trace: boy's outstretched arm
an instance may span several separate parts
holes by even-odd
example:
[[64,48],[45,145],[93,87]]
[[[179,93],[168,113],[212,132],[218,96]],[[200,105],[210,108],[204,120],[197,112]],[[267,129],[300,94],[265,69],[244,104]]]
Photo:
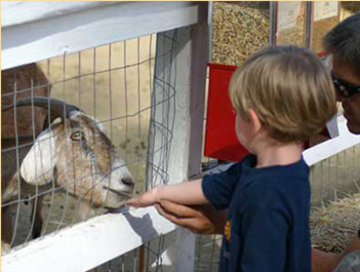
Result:
[[163,200],[167,200],[181,204],[188,205],[194,205],[209,204],[205,197],[202,190],[202,179],[197,179],[197,180],[170,185],[164,186],[159,186],[127,201],[125,205],[136,207],[145,207],[153,205],[156,203],[159,203]]

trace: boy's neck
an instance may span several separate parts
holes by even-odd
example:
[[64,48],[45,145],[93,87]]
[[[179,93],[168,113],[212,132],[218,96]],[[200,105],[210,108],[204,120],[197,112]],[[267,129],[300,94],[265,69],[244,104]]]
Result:
[[302,145],[299,143],[285,143],[287,144],[279,143],[273,143],[269,144],[265,144],[261,146],[257,146],[258,153],[256,152],[257,159],[257,163],[256,168],[268,167],[278,165],[286,165],[294,163],[301,159],[302,149]]

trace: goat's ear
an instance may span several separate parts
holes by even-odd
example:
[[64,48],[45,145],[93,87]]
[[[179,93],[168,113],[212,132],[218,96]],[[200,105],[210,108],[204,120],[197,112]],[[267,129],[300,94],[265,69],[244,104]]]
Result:
[[52,130],[48,129],[39,135],[34,144],[22,162],[20,169],[20,173],[22,178],[28,183],[32,185],[44,185],[48,183],[52,180],[53,176],[54,167],[56,163],[56,152],[55,144],[56,138],[55,134]]

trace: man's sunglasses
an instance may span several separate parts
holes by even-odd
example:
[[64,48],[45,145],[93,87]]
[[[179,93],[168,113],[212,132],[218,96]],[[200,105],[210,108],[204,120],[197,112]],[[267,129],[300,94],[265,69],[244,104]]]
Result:
[[354,85],[336,77],[333,72],[331,72],[331,76],[333,81],[334,86],[336,90],[339,95],[346,98],[354,95],[360,93],[360,86],[358,86]]

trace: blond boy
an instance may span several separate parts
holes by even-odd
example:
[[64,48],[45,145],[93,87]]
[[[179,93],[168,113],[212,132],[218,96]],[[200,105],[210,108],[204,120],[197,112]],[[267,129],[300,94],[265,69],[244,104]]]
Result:
[[225,227],[220,257],[219,271],[266,271],[311,272],[311,252],[309,228],[309,212],[310,200],[309,169],[302,157],[302,142],[319,132],[325,124],[336,112],[335,92],[329,75],[316,56],[307,50],[291,46],[277,46],[265,48],[251,56],[233,75],[230,85],[230,96],[233,107],[237,114],[235,125],[236,133],[241,144],[248,149],[251,154],[225,172],[218,174],[205,176],[201,179],[174,185],[157,187],[128,202],[130,206],[143,207],[155,204],[165,199],[182,204],[191,205],[211,203],[216,209],[228,209],[228,217]]

